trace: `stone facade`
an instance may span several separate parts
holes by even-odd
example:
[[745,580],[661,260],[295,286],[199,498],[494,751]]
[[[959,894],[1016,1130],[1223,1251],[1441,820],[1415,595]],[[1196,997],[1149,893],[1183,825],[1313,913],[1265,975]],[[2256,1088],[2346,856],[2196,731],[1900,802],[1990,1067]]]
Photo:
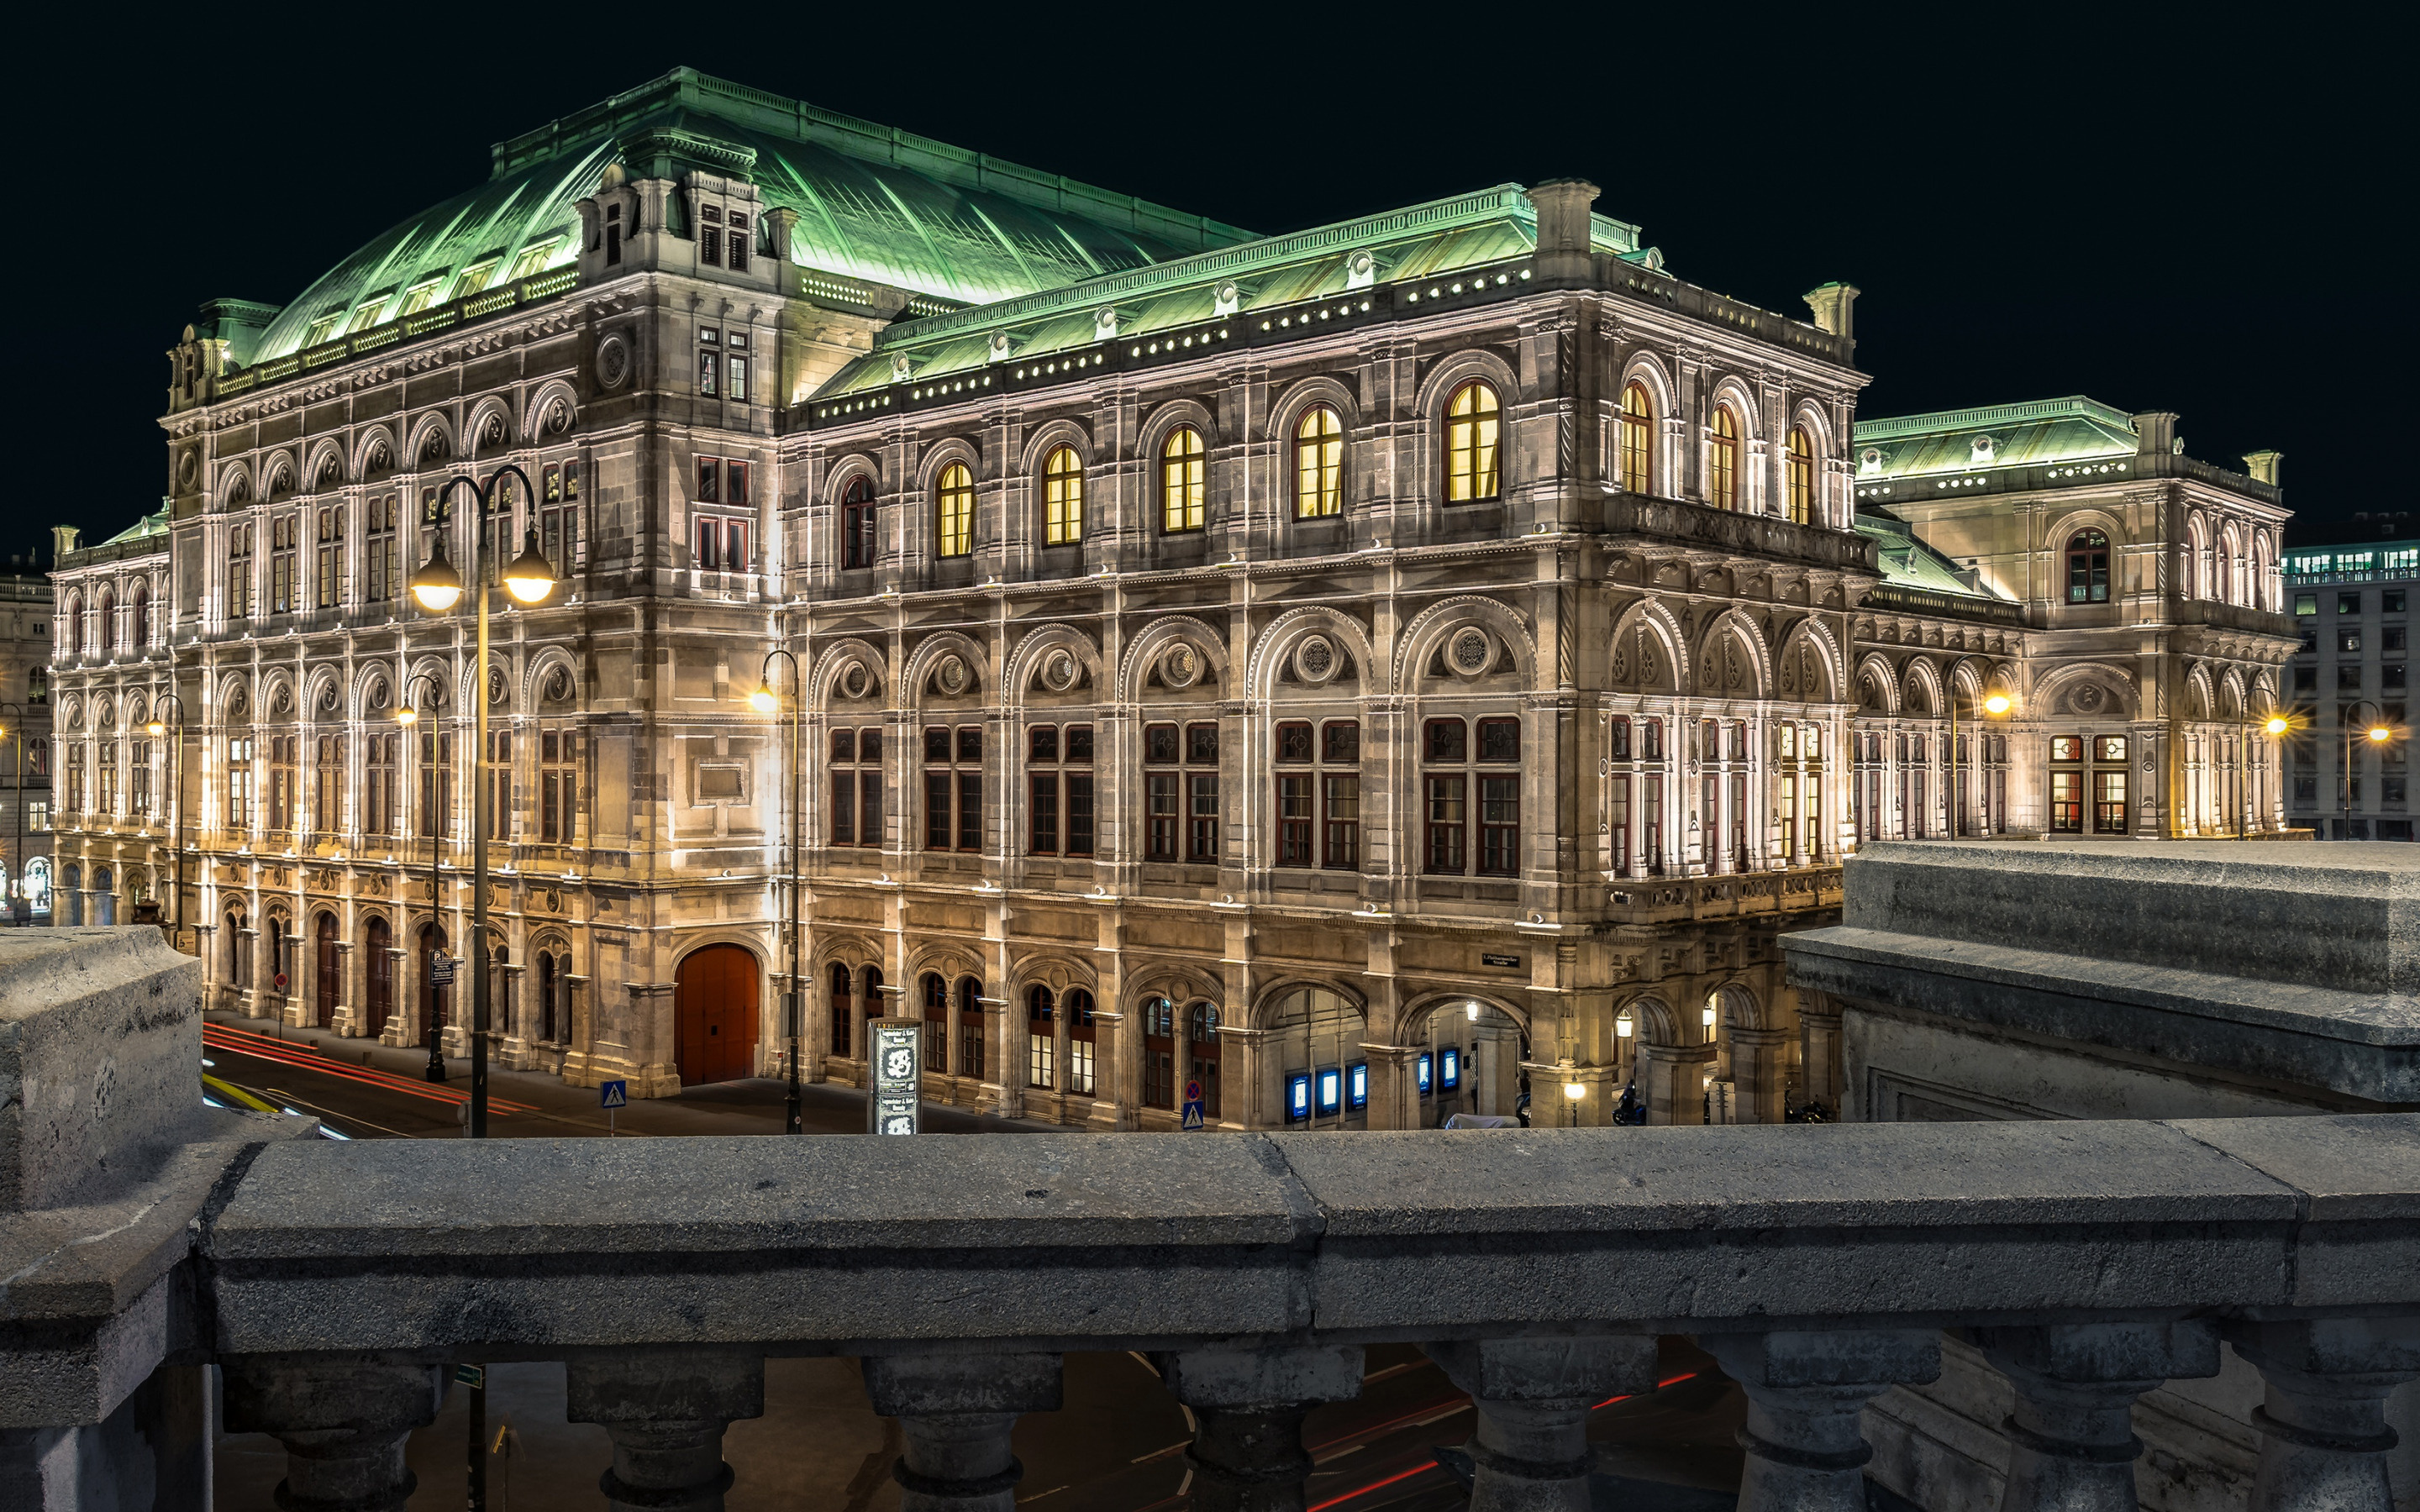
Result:
[[31,563],[12,561],[10,577],[0,580],[0,842],[6,869],[0,882],[0,925],[50,923],[55,892],[52,857],[51,728],[52,589],[47,579],[30,573]]
[[[647,1095],[780,1065],[792,858],[801,883],[804,1074],[858,1080],[867,1016],[924,1017],[929,1097],[1094,1128],[1174,1128],[1194,1082],[1214,1125],[1407,1128],[1466,1110],[1606,1123],[1631,1084],[1653,1121],[1780,1121],[1805,1055],[1775,935],[1834,916],[1841,856],[1868,836],[1946,833],[1951,720],[1962,723],[1962,832],[2039,829],[2089,763],[2053,763],[2054,735],[2117,737],[2119,832],[2158,837],[2219,822],[2185,778],[2212,722],[2257,694],[2288,642],[2267,567],[2219,604],[2170,571],[2198,509],[2273,528],[2275,492],[2172,454],[2159,415],[2009,465],[1975,449],[2001,410],[1912,418],[1858,456],[1851,288],[1825,285],[1799,322],[1694,288],[1575,182],[1492,189],[1280,238],[1249,235],[929,145],[911,174],[869,144],[892,135],[685,72],[498,147],[498,185],[539,175],[552,222],[511,246],[382,241],[284,310],[216,301],[172,353],[167,516],[139,560],[118,543],[61,564],[62,760],[92,766],[173,687],[185,712],[184,782],[197,850],[184,901],[216,1007],[415,1042],[457,991],[427,988],[428,947],[467,937],[472,794],[495,770],[489,966],[503,1059]],[[548,602],[492,615],[494,675],[475,690],[468,617],[421,615],[401,589],[436,533],[427,504],[458,473],[483,484],[509,462],[525,479],[489,561],[535,532],[563,579]],[[882,263],[792,184],[809,147],[989,218],[1057,216],[1059,252],[966,243],[940,272],[894,231]],[[72,820],[61,863],[159,874],[157,829],[130,835],[123,801]],[[2071,610],[2046,586],[2083,517],[2121,539],[2117,596]],[[93,607],[142,582],[165,608],[146,644],[100,640]],[[1950,518],[1894,507],[1951,480],[1982,505]],[[1962,570],[1917,532],[1964,543],[1993,518],[2001,533]],[[476,694],[496,720],[483,764],[463,713]],[[2247,809],[2275,826],[2274,774],[2257,767]],[[448,553],[469,560],[469,490],[458,487]],[[2008,722],[1969,732],[1992,692],[2016,701]]]

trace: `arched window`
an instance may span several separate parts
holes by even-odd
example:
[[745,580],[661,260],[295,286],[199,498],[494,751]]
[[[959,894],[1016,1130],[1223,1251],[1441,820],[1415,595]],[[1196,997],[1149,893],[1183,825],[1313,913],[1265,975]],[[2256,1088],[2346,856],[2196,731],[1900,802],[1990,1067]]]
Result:
[[80,597],[70,597],[66,619],[66,650],[70,656],[80,655],[85,645],[83,616],[84,606]]
[[1729,405],[1716,405],[1712,424],[1707,483],[1707,502],[1718,508],[1734,509],[1739,508],[1739,424]]
[[952,463],[941,471],[936,486],[937,555],[947,558],[971,555],[974,492],[970,471],[963,464]]
[[836,963],[830,967],[830,1055],[843,1057],[849,1056],[852,1034],[852,973],[845,964]]
[[1621,486],[1627,491],[1645,494],[1654,492],[1653,459],[1653,413],[1647,388],[1635,380],[1624,387],[1620,425],[1620,463]]
[[1029,989],[1029,1055],[1028,1086],[1047,1089],[1054,1086],[1056,1039],[1054,1018],[1055,1000],[1049,987],[1037,985]]
[[1186,424],[1171,431],[1161,447],[1161,486],[1164,532],[1176,533],[1203,530],[1206,513],[1206,470],[1203,440],[1199,429]]
[[1187,1010],[1188,1079],[1201,1086],[1205,1119],[1220,1116],[1219,1078],[1222,1041],[1218,1031],[1220,1019],[1218,1008],[1207,1002],[1196,1002]]
[[1165,1109],[1173,1108],[1175,1007],[1165,997],[1152,997],[1143,1003],[1143,1075],[1142,1099],[1144,1105]]
[[969,1078],[981,1079],[985,1074],[985,1038],[982,983],[974,978],[960,978],[956,990],[959,1023],[960,1061],[959,1073]]
[[924,1071],[944,1075],[949,1072],[948,1041],[949,992],[945,980],[938,974],[927,973],[920,982],[923,1021],[925,1025]]
[[150,640],[150,597],[147,586],[137,586],[132,602],[132,644],[138,651],[148,646]]
[[105,656],[118,648],[115,624],[116,603],[114,595],[105,590],[100,596],[95,620],[94,649]]
[[876,548],[875,492],[871,478],[861,472],[849,480],[843,493],[841,504],[841,565],[845,570],[874,566]]
[[1046,459],[1044,471],[1045,533],[1047,545],[1073,544],[1080,541],[1084,529],[1084,476],[1081,463],[1072,447],[1062,445],[1052,449]]
[[1088,991],[1072,987],[1066,994],[1061,1006],[1068,1035],[1067,1051],[1063,1089],[1069,1093],[1090,1096],[1095,1091],[1095,1051],[1097,1031],[1094,998]]
[[2067,601],[2071,604],[2089,604],[2104,603],[2109,600],[2109,548],[2106,534],[2096,529],[2087,529],[2071,536],[2067,548],[2068,589]]
[[1336,410],[1327,405],[1315,405],[1307,409],[1297,423],[1294,446],[1295,480],[1295,513],[1298,519],[1332,517],[1342,513],[1342,465],[1343,446],[1341,422]]
[[1448,502],[1491,500],[1500,496],[1499,465],[1500,405],[1497,391],[1488,383],[1473,379],[1455,390],[1448,407],[1446,466]]
[[1786,445],[1786,502],[1788,518],[1798,524],[1811,524],[1814,511],[1815,481],[1815,457],[1811,438],[1805,426],[1795,426],[1789,433]]

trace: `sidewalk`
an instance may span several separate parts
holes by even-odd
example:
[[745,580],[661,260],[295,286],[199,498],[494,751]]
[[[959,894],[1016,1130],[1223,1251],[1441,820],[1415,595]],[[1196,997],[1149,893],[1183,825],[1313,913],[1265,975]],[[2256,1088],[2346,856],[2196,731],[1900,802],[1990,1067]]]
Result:
[[[781,1130],[785,1086],[778,1079],[754,1078],[688,1088],[675,1097],[632,1101],[614,1114],[613,1132],[620,1136],[775,1134]],[[550,1137],[603,1135],[609,1131],[597,1089],[570,1087],[551,1073],[505,1070],[489,1065],[489,1095],[533,1110],[492,1119],[490,1132],[499,1136]],[[282,1041],[287,1047],[312,1050],[337,1066],[364,1066],[420,1083],[428,1061],[426,1047],[397,1047],[212,1010],[206,1016],[209,1023]],[[844,1085],[813,1082],[802,1087],[802,1119],[809,1134],[862,1134],[866,1123],[864,1092]],[[926,1133],[1076,1133],[1054,1124],[977,1114],[927,1103],[923,1114]],[[447,1088],[467,1092],[470,1072],[467,1057],[446,1057]],[[369,1109],[396,1095],[366,1087],[347,1095]],[[360,1112],[355,1108],[334,1104],[326,1110],[341,1119]]]

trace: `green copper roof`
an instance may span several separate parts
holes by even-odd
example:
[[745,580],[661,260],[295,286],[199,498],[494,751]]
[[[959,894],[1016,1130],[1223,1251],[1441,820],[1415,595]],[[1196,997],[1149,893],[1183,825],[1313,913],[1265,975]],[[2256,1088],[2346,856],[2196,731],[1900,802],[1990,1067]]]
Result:
[[134,524],[101,544],[106,546],[134,541],[147,537],[164,535],[168,532],[170,522],[170,510],[163,506],[160,511],[143,517]]
[[1857,422],[1853,432],[1858,478],[1883,478],[2053,463],[2080,458],[2135,455],[2139,444],[2131,415],[2081,395],[2063,398]]
[[352,254],[281,311],[251,354],[257,363],[473,291],[465,274],[492,285],[574,261],[578,200],[591,193],[623,143],[645,133],[734,148],[723,173],[742,162],[768,202],[800,213],[791,256],[796,263],[952,301],[984,303],[1248,239],[1251,233],[683,69],[498,146],[490,181],[407,220]]
[[1996,596],[1968,585],[1959,575],[1954,562],[1917,538],[1908,524],[1879,509],[1860,508],[1854,518],[1856,531],[1877,541],[1879,563],[1885,581],[1898,585],[1976,598],[1993,598]]
[[[1029,362],[1103,341],[1100,312],[1114,311],[1114,340],[1133,342],[1179,326],[1342,294],[1359,285],[1448,279],[1462,270],[1529,256],[1536,243],[1535,210],[1519,185],[1510,184],[1280,236],[1259,239],[1143,268],[1112,273],[1045,291],[893,325],[878,335],[876,351],[846,365],[816,393],[826,399],[897,382],[895,362],[905,357],[909,379],[922,382],[1001,362]],[[1591,237],[1597,248],[1636,261],[1661,260],[1640,247],[1637,227],[1599,215]],[[1233,285],[1232,307],[1222,312],[1222,290]]]

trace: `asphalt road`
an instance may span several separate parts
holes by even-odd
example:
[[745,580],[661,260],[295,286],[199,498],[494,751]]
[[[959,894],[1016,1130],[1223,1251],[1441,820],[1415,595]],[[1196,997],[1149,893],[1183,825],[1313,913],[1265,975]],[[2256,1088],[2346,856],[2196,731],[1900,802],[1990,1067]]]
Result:
[[[1063,1411],[1021,1420],[1015,1442],[1027,1473],[1016,1498],[1021,1512],[1175,1512],[1186,1507],[1187,1419],[1137,1355],[1068,1355]],[[724,1447],[737,1477],[727,1512],[812,1508],[835,1512],[892,1512],[899,1501],[888,1468],[898,1448],[895,1426],[870,1412],[853,1359],[769,1359],[764,1418],[732,1425]],[[1436,1367],[1409,1347],[1373,1348],[1361,1397],[1314,1410],[1303,1435],[1317,1465],[1310,1490],[1311,1512],[1437,1512],[1465,1505],[1466,1492],[1433,1451],[1463,1443],[1471,1435],[1471,1408]],[[357,1138],[460,1138],[468,1062],[448,1060],[445,1083],[425,1081],[426,1055],[303,1030],[261,1031],[258,1021],[212,1015],[204,1039],[212,1074]],[[1700,1351],[1669,1339],[1656,1393],[1600,1405],[1590,1429],[1614,1503],[1644,1512],[1727,1505],[1739,1479],[1741,1396]],[[500,1512],[594,1509],[612,1448],[601,1427],[566,1423],[563,1365],[526,1364],[491,1366],[488,1395],[489,1507]],[[779,1134],[784,1087],[775,1080],[752,1080],[689,1088],[677,1097],[633,1103],[613,1119],[617,1137]],[[605,1136],[608,1123],[593,1090],[567,1088],[551,1075],[491,1072],[492,1137]],[[450,1512],[467,1504],[468,1389],[453,1387],[439,1421],[412,1436],[408,1454],[420,1484],[409,1505],[416,1512]],[[232,1512],[271,1509],[285,1454],[264,1435],[223,1435],[218,1443],[217,1505]],[[808,1086],[804,1112],[810,1133],[862,1133],[863,1098],[848,1088]],[[926,1128],[939,1133],[1049,1132],[1048,1126],[927,1106]]]

